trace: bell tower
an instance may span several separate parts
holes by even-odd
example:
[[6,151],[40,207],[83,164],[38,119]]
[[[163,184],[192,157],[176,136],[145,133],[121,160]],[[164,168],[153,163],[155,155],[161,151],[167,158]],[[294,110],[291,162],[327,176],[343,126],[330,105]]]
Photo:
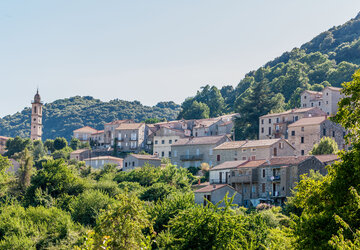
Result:
[[32,101],[32,105],[31,124],[31,137],[29,137],[33,140],[41,140],[42,134],[42,108],[43,104],[42,104],[38,89],[37,92],[35,96],[34,97],[34,101]]

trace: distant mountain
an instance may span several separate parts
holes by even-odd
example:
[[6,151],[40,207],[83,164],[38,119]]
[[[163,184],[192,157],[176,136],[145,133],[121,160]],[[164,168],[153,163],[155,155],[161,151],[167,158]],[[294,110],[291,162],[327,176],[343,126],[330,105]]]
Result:
[[[155,106],[151,107],[142,105],[139,101],[130,102],[116,99],[108,102],[104,102],[89,96],[82,97],[76,96],[71,98],[61,99],[44,105],[43,114],[43,122],[44,126],[43,133],[43,139],[62,137],[71,139],[72,131],[86,125],[91,126],[97,129],[103,129],[103,124],[118,119],[133,119],[137,122],[141,122],[148,118],[155,118],[171,120],[175,119],[181,107],[173,102],[160,102]],[[5,116],[0,121],[0,135],[13,137],[18,135],[22,137],[29,137],[30,133],[31,112],[31,108],[25,108],[25,109],[12,115]]]

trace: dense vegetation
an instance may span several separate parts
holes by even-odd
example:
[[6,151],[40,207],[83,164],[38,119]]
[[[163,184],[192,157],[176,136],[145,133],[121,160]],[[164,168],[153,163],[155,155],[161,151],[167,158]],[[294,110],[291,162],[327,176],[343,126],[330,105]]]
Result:
[[179,118],[203,118],[216,116],[224,113],[237,112],[243,116],[236,126],[236,139],[256,138],[258,129],[258,117],[272,111],[300,107],[300,93],[306,89],[318,91],[327,86],[340,87],[342,82],[350,81],[353,74],[360,64],[360,13],[357,17],[340,26],[331,29],[321,34],[299,48],[294,49],[267,63],[262,67],[245,75],[245,76],[234,89],[232,85],[224,86],[220,89],[214,86],[205,86],[193,97],[188,98],[182,103]]
[[[59,100],[45,104],[43,114],[43,125],[44,123],[43,139],[53,139],[60,136],[70,139],[72,135],[72,131],[83,126],[91,126],[99,130],[103,129],[104,123],[119,119],[133,119],[137,122],[141,122],[147,119],[152,118],[172,120],[176,117],[179,111],[179,106],[173,102],[159,102],[155,107],[144,106],[138,101],[131,102],[120,100],[114,100],[107,102],[103,102],[97,99],[90,97],[83,97],[78,96]],[[9,115],[0,119],[0,135],[14,137],[17,135],[23,137],[29,137],[30,133],[30,124],[31,108],[25,108],[24,110],[13,115]]]

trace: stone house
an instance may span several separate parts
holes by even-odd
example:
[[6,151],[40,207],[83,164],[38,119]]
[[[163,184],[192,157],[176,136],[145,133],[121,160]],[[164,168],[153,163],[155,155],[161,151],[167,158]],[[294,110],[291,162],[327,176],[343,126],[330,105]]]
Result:
[[153,142],[153,152],[161,158],[162,158],[166,157],[171,159],[171,148],[172,144],[177,142],[179,138],[184,138],[185,136],[185,132],[186,131],[173,128],[166,126],[161,126],[155,133],[154,131]]
[[290,156],[295,155],[295,151],[294,146],[290,145],[288,141],[284,139],[279,138],[277,139],[251,140],[243,141],[234,141],[226,142],[214,148],[214,153],[212,157],[212,161],[217,165],[227,161],[248,160],[254,160],[269,159],[276,156]]
[[146,146],[148,131],[147,126],[143,123],[121,123],[115,130],[115,140],[117,143],[117,147],[119,151],[124,152],[132,152],[137,153],[141,151],[146,150]]
[[115,164],[120,170],[123,166],[123,159],[121,158],[109,156],[98,156],[100,157],[96,157],[84,159],[86,166],[91,166],[92,168],[99,169],[103,168],[105,165],[110,164]]
[[124,160],[123,171],[128,171],[138,167],[142,167],[146,165],[150,165],[156,167],[161,166],[161,159],[159,158],[155,155],[150,155],[132,154],[127,155]]
[[309,108],[294,109],[279,113],[268,114],[260,117],[259,120],[259,139],[266,139],[283,138],[288,139],[288,125],[302,118],[307,117],[323,116],[327,114],[317,107],[312,107]]
[[99,131],[89,126],[85,126],[85,127],[80,128],[73,131],[73,137],[78,139],[82,142],[88,142],[90,139],[92,134],[97,132]]
[[344,96],[341,92],[341,88],[332,87],[328,86],[330,87],[326,87],[320,92],[318,92],[306,90],[301,94],[301,107],[317,107],[325,112],[326,114],[331,116],[336,114],[338,109],[338,103]]
[[100,148],[105,146],[105,135],[104,130],[100,130],[90,135],[90,145],[96,147],[96,148]]
[[[212,184],[199,189],[194,191],[195,197],[195,203],[198,204],[206,206],[207,204],[207,200],[211,202],[213,204],[215,204],[224,199],[225,196],[228,195],[228,197],[233,197],[231,196],[235,195],[233,202],[233,204],[237,204],[240,205],[241,203],[241,194],[237,193],[235,189],[230,186],[226,184]],[[223,201],[219,206],[224,207],[225,205]]]
[[234,125],[234,119],[240,115],[236,113],[213,118],[205,119],[194,120],[190,121],[190,123],[189,127],[192,127],[192,136],[196,137],[207,136],[226,135],[230,135],[232,132]]
[[104,124],[104,143],[106,146],[107,147],[112,147],[114,143],[115,135],[115,130],[122,124],[134,123],[134,121],[132,120],[126,119],[128,120],[119,120],[113,121],[109,123]]
[[213,164],[213,149],[217,146],[221,144],[231,140],[225,135],[221,136],[214,136],[200,137],[180,138],[177,142],[172,144],[171,149],[171,160],[172,164],[187,168],[191,166],[196,167],[200,167],[201,163],[208,163],[211,167]]
[[338,145],[338,149],[345,149],[346,147],[344,138],[346,131],[342,126],[329,120],[327,116],[321,116],[317,117],[303,118],[294,123],[289,125],[289,143],[296,148],[296,155],[307,155],[312,149],[314,145],[319,142],[322,137],[330,137],[334,139]]
[[77,150],[76,150],[70,153],[70,159],[74,159],[79,161],[83,161],[83,160],[91,157],[91,150],[87,149],[79,149]]
[[7,151],[6,148],[6,143],[8,139],[10,139],[9,137],[1,136],[0,137],[0,152],[1,156],[3,154]]
[[230,171],[238,167],[248,161],[243,161],[239,160],[241,161],[227,161],[216,166],[215,166],[209,170],[209,183],[212,184],[227,184],[229,183]]

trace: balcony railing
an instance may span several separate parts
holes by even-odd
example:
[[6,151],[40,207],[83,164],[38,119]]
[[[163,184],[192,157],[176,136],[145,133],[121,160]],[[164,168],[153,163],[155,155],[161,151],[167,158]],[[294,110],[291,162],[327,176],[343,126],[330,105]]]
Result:
[[203,160],[204,156],[203,154],[198,154],[200,155],[180,155],[180,160],[183,161],[194,161]]
[[269,177],[269,181],[280,181],[281,180],[281,176],[280,175],[277,175]]

